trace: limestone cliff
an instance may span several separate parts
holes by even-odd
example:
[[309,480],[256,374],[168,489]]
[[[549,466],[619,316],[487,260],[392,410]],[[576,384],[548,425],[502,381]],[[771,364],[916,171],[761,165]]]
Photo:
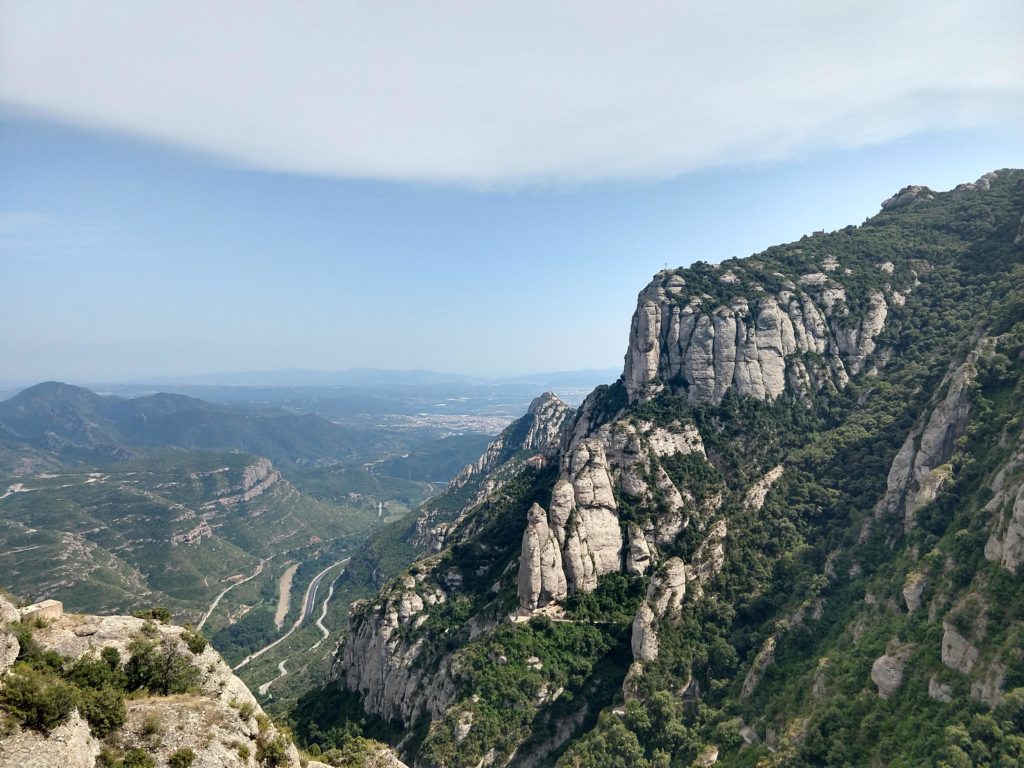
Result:
[[[601,574],[622,571],[642,576],[658,558],[659,548],[669,544],[692,522],[700,528],[717,507],[721,499],[698,500],[686,486],[678,487],[661,464],[665,458],[693,454],[707,461],[701,436],[693,425],[676,422],[664,427],[642,419],[620,419],[589,430],[578,428],[588,415],[584,407],[575,426],[567,429],[569,436],[561,462],[561,473],[552,490],[549,512],[535,506],[524,540],[520,576],[520,607],[527,611],[538,609],[573,592],[594,590]],[[559,585],[558,591],[534,589],[545,580],[535,542],[542,536],[550,536],[544,547],[559,556],[548,568],[548,579]],[[624,538],[619,512],[620,500],[632,507],[659,511],[630,522]],[[564,574],[565,589],[558,574]]]
[[921,419],[908,435],[892,464],[887,481],[887,489],[876,510],[876,516],[902,516],[903,527],[908,530],[913,524],[915,514],[924,506],[934,500],[942,488],[949,480],[948,473],[941,468],[952,456],[957,438],[963,434],[971,409],[971,390],[975,379],[978,359],[991,351],[992,343],[991,339],[981,338],[966,359],[947,374],[939,388],[940,393],[944,390],[945,394],[937,399],[926,419]]
[[518,454],[535,455],[540,460],[550,456],[557,448],[563,424],[568,416],[572,413],[572,409],[551,392],[546,392],[532,401],[526,414],[501,432],[476,461],[463,469],[449,484],[449,490],[457,490],[465,486],[472,479],[492,473],[500,466]]
[[1024,561],[1024,434],[1017,439],[1015,448],[1003,464],[998,468],[989,485],[992,495],[984,510],[993,514],[992,528],[984,552],[986,558],[1001,565],[1012,573],[1019,572]]
[[[737,264],[725,270],[708,267],[714,287],[687,283],[695,277],[691,270],[662,270],[640,294],[632,321],[623,379],[631,402],[644,401],[665,388],[685,395],[691,403],[719,403],[728,391],[763,400],[775,400],[788,389],[798,396],[809,397],[824,386],[838,388],[863,370],[885,325],[891,302],[905,299],[888,281],[861,297],[864,308],[854,315],[843,279],[849,271],[834,257],[822,259],[817,270],[800,274],[764,273]],[[892,265],[878,264],[879,275],[887,274]]]

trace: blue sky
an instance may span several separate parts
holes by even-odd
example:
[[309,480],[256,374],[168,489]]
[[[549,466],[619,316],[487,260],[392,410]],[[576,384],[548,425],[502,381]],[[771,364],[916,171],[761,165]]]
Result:
[[[636,294],[658,268],[745,255],[809,232],[863,221],[889,193],[910,182],[945,189],[999,167],[1024,166],[1024,136],[1019,11],[1013,4],[993,3],[975,31],[953,12],[952,29],[924,29],[919,56],[940,44],[970,44],[972,35],[987,36],[992,58],[940,71],[850,109],[867,63],[853,56],[858,41],[833,40],[819,55],[850,49],[850,60],[807,77],[800,92],[780,84],[780,113],[760,117],[750,82],[722,92],[728,108],[701,124],[703,112],[661,112],[659,97],[676,94],[676,77],[649,85],[636,79],[606,82],[618,64],[594,53],[614,25],[593,32],[592,48],[553,53],[538,43],[544,72],[564,73],[564,91],[550,94],[558,120],[495,113],[490,93],[537,93],[537,79],[499,71],[480,84],[438,53],[449,51],[415,25],[399,87],[376,91],[388,79],[372,68],[353,76],[345,64],[366,51],[313,50],[310,61],[327,57],[346,73],[318,84],[298,71],[284,83],[239,90],[246,79],[199,43],[194,55],[209,77],[175,66],[161,69],[158,43],[175,34],[174,19],[143,19],[155,61],[136,68],[108,38],[123,18],[83,27],[70,4],[60,23],[77,23],[76,49],[55,64],[50,54],[62,41],[56,21],[15,12],[0,40],[0,183],[1,379],[95,381],[262,369],[423,368],[489,375],[620,365]],[[278,40],[270,24],[239,35],[243,52],[304,58]],[[706,51],[678,65],[708,89],[700,64],[723,55]],[[210,18],[209,46],[224,44],[224,19]],[[813,51],[807,61],[783,61],[775,78],[815,63]],[[814,18],[809,4],[792,23],[823,24],[838,20]],[[582,82],[598,94],[597,102],[573,103]],[[721,142],[722,127],[743,120],[745,130]],[[431,72],[430,83],[407,82],[408,72]],[[602,114],[601,130],[592,135],[580,127]],[[642,51],[652,31],[644,26],[634,42]],[[296,82],[306,83],[306,101],[295,102]],[[977,5],[952,3],[965,14],[980,13]],[[484,39],[497,21],[478,19]],[[448,19],[433,19],[441,43]],[[337,91],[353,102],[337,113]],[[799,107],[815,120],[786,117]],[[710,102],[694,83],[695,102]]]

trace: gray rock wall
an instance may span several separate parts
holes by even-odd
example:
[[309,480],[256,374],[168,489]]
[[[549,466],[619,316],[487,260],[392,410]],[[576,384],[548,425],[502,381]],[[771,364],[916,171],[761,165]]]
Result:
[[[806,274],[785,282],[786,288],[775,295],[743,288],[752,296],[737,294],[727,306],[713,306],[709,297],[689,294],[684,276],[678,270],[663,270],[640,294],[632,322],[623,377],[631,403],[646,399],[667,387],[694,402],[720,402],[728,390],[763,400],[774,400],[784,393],[788,383],[797,395],[805,397],[824,386],[842,387],[851,375],[861,373],[875,348],[875,339],[884,328],[889,306],[882,291],[871,291],[863,317],[851,318],[843,284],[823,272]],[[725,285],[738,281],[731,271],[719,277]],[[799,355],[810,352],[819,363],[808,364]]]

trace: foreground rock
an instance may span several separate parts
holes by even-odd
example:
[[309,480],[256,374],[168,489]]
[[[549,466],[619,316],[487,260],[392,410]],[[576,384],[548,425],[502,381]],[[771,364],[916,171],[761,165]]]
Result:
[[[100,653],[104,648],[115,648],[124,660],[130,656],[129,645],[140,636],[174,649],[198,670],[198,682],[192,692],[170,696],[132,696],[127,702],[127,715],[123,724],[100,741],[77,710],[48,734],[20,727],[12,715],[0,711],[1,731],[9,734],[0,740],[0,768],[93,768],[101,749],[123,750],[142,749],[162,767],[177,750],[191,750],[196,754],[191,768],[254,768],[261,764],[257,759],[273,750],[279,757],[276,765],[299,768],[300,756],[294,745],[268,718],[253,695],[209,644],[198,653],[191,652],[183,638],[184,628],[123,616],[91,616],[68,614],[33,629],[32,640],[42,648],[73,660]],[[11,629],[15,614],[9,602],[0,597],[0,614],[8,620],[0,629],[0,648],[19,647]],[[11,675],[9,665],[0,668],[0,675]],[[9,652],[2,657],[6,665]]]

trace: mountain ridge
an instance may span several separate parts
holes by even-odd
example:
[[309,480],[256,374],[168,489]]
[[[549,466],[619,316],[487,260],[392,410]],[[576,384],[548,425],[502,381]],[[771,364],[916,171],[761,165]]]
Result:
[[[1024,171],[1002,170],[946,193],[905,187],[861,226],[813,236],[747,258],[663,272],[640,294],[621,380],[593,392],[563,428],[557,465],[530,471],[469,512],[437,551],[385,586],[379,598],[352,609],[350,640],[337,660],[338,684],[360,698],[369,714],[401,722],[408,730],[398,749],[415,766],[560,764],[578,766],[913,764],[914,755],[955,761],[984,749],[976,706],[1008,733],[1020,732],[1024,659],[1014,643],[1024,630],[1024,615],[998,603],[1021,591],[1019,567],[1001,556],[1020,536],[1014,504],[1020,477],[1012,453],[1022,412],[1024,261],[1018,236],[1024,209]],[[900,489],[909,477],[925,492],[910,526],[884,502],[887,487]],[[712,344],[679,341],[686,307]],[[801,347],[794,310],[822,321],[804,325]],[[717,329],[736,342],[716,355]],[[996,739],[993,748],[1013,756],[1015,742]],[[410,685],[408,669],[430,672]],[[845,722],[861,723],[858,733],[846,735]],[[952,742],[946,724],[967,734]],[[869,722],[892,723],[882,735]]]

